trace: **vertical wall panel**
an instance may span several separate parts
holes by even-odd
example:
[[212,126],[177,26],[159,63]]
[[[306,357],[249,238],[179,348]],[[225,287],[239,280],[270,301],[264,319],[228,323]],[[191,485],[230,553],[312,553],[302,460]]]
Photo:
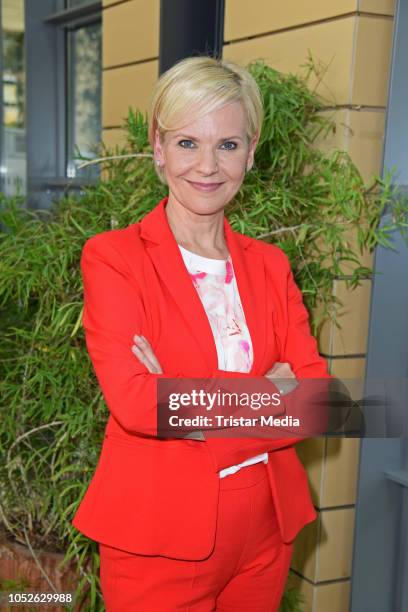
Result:
[[158,75],[158,60],[152,61],[121,68],[104,71],[103,76],[103,84],[104,88],[103,99],[103,127],[114,127],[121,126],[125,117],[127,117],[129,106],[144,112],[148,109],[149,102],[153,87]]
[[352,89],[351,100],[353,104],[362,105],[369,105],[385,107],[387,103],[388,87],[388,78],[390,67],[393,27],[393,20],[385,17],[360,17],[356,22],[356,42],[354,52],[354,66],[352,76]]
[[318,519],[304,528],[298,537],[297,545],[291,563],[292,568],[310,581],[316,583],[351,577],[351,566],[354,523],[354,508],[337,508],[319,511]]
[[[124,134],[121,129],[130,107],[146,112],[148,108],[151,93],[158,76],[160,9],[160,0],[128,0],[124,2],[117,2],[110,0],[104,0],[103,21],[103,90],[102,113],[103,138],[107,147],[124,144]],[[112,131],[105,128],[118,128]]]
[[384,140],[385,110],[380,108],[371,110],[342,109],[337,110],[323,111],[323,115],[335,122],[335,131],[331,133],[324,139],[317,140],[316,145],[321,151],[325,151],[328,155],[337,148],[347,150],[353,161],[357,166],[364,180],[369,183],[374,175],[380,175],[381,171]]
[[339,313],[338,320],[341,327],[339,328],[328,321],[322,326],[321,337],[321,341],[329,355],[335,356],[360,355],[366,352],[367,339],[368,333],[368,315],[371,292],[371,281],[367,280],[362,280],[360,286],[353,290],[346,288],[346,280],[336,280],[334,283],[333,293],[343,304]]
[[159,32],[160,0],[133,0],[115,6],[103,13],[103,68],[136,62],[146,59],[150,59],[159,55]]

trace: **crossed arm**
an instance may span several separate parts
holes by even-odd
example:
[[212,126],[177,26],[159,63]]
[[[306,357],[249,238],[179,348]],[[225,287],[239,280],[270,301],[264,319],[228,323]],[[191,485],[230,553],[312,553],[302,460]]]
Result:
[[[131,350],[139,361],[144,364],[150,373],[162,374],[163,370],[148,340],[143,336],[135,334],[133,338],[133,343]],[[274,365],[264,376],[277,386],[279,379],[285,379],[285,388],[284,392],[288,392],[295,388],[298,384],[289,363],[276,362]],[[201,440],[205,440],[204,436],[201,431],[194,431],[182,436],[185,438]],[[280,387],[283,385],[280,382]]]

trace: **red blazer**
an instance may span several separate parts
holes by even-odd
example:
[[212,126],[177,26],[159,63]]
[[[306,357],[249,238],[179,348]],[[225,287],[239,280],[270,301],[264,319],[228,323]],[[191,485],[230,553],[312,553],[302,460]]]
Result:
[[[284,252],[277,247],[235,232],[224,217],[224,229],[253,346],[254,360],[250,374],[219,371],[216,348],[208,319],[185,265],[165,213],[166,197],[138,223],[97,234],[86,241],[81,258],[84,292],[83,322],[87,347],[110,414],[96,471],[72,521],[76,528],[91,539],[135,553],[193,560],[203,559],[211,553],[214,543],[220,480],[217,471],[262,452],[268,451],[267,469],[282,538],[286,542],[292,541],[302,527],[317,517],[310,495],[307,476],[293,445],[301,439],[213,438],[205,441],[157,438],[156,382],[159,377],[263,376],[276,361],[289,362],[297,378],[330,377],[325,360],[318,353],[317,344],[310,331],[307,313]],[[160,375],[150,374],[131,351],[134,333],[143,334],[150,342],[164,372]]]

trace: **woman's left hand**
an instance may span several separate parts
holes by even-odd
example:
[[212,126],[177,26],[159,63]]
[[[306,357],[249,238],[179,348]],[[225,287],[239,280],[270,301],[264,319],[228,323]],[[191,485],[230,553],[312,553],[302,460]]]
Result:
[[136,334],[133,338],[134,343],[131,348],[131,349],[134,354],[139,360],[142,363],[146,366],[150,373],[154,373],[159,374],[164,373],[159,362],[153,351],[153,350],[149,342],[144,336],[140,336]]

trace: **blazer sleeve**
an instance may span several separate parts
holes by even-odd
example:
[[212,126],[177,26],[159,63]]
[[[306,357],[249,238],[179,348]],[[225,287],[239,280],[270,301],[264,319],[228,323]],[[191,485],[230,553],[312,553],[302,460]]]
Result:
[[131,350],[134,334],[142,334],[143,302],[137,282],[120,253],[111,242],[107,233],[103,232],[88,239],[83,247],[80,263],[83,282],[84,302],[82,320],[87,348],[98,381],[109,411],[122,427],[129,432],[147,436],[157,436],[157,378],[178,377],[177,373],[152,374],[136,357]]

